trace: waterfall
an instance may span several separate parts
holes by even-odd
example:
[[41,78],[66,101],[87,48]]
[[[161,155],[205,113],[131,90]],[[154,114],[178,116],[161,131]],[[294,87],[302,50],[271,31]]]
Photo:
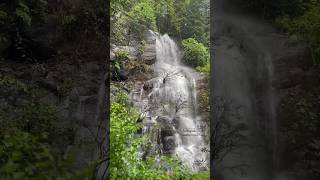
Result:
[[199,74],[191,68],[187,67],[182,64],[180,51],[176,43],[167,35],[160,36],[156,35],[156,61],[153,67],[154,73],[154,77],[140,85],[141,89],[136,91],[136,104],[143,113],[144,121],[143,134],[148,134],[151,142],[154,146],[152,149],[144,149],[144,154],[161,155],[168,155],[176,156],[188,167],[195,171],[207,169],[207,164],[198,162],[206,162],[206,156],[201,152],[201,148],[205,146],[203,138],[203,130],[200,121],[201,117],[198,116],[197,107],[197,97],[196,84]]
[[277,113],[278,95],[273,83],[277,78],[273,67],[278,58],[286,48],[285,43],[285,37],[281,36],[271,25],[239,8],[230,1],[218,0],[216,2],[214,18],[214,31],[215,41],[213,62],[212,64],[214,77],[212,81],[213,96],[218,99],[223,99],[223,107],[225,107],[222,118],[223,123],[226,123],[229,127],[219,131],[223,133],[227,133],[231,130],[235,129],[238,138],[230,136],[230,140],[233,144],[232,149],[224,155],[222,159],[217,160],[212,164],[223,179],[252,180],[276,180],[280,178],[281,171],[280,167],[281,163],[281,157],[278,150],[280,146]]

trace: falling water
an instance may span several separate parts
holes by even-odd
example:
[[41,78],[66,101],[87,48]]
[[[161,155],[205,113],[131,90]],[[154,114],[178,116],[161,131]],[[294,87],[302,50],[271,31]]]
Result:
[[[181,64],[181,55],[179,49],[174,41],[167,35],[156,37],[156,62],[153,66],[154,72],[154,78],[144,83],[136,96],[139,99],[137,103],[144,115],[144,122],[145,126],[143,129],[143,134],[153,134],[152,143],[156,144],[153,150],[148,154],[167,154],[176,155],[187,166],[196,171],[206,168],[206,165],[197,163],[206,161],[205,153],[201,153],[201,147],[205,146],[202,135],[203,133],[199,119],[197,109],[197,101],[196,82],[199,77],[198,73],[192,69]],[[158,124],[158,128],[154,127]],[[158,135],[154,135],[155,131]]]
[[[234,148],[218,163],[214,164],[220,171],[222,179],[253,180],[276,180],[280,179],[280,166],[281,156],[279,155],[278,126],[276,111],[278,98],[273,84],[276,79],[273,65],[286,48],[285,45],[285,37],[281,36],[271,25],[247,13],[236,6],[231,1],[221,0],[217,0],[214,17],[215,43],[214,51],[213,72],[215,78],[213,80],[213,95],[225,100],[227,109],[224,113],[224,120],[232,127],[245,127],[238,132],[242,138],[236,142]],[[281,179],[286,179],[286,176],[281,175]]]

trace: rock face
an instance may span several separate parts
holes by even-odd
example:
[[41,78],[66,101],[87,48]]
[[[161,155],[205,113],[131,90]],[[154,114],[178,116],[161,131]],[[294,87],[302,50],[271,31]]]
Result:
[[156,59],[156,55],[155,44],[147,44],[145,48],[144,52],[141,57],[141,60],[146,64],[151,65],[155,63]]
[[[156,38],[157,34],[147,30],[144,34],[144,44],[140,45],[126,46],[117,46],[113,44],[111,45],[110,56],[111,62],[120,65],[120,69],[114,68],[111,69],[112,73],[111,79],[114,81],[125,81],[131,78],[138,79],[149,79],[152,74],[151,65],[155,64],[156,58]],[[124,51],[128,53],[128,60],[121,62],[117,60],[116,53],[120,51]]]
[[[111,60],[115,60],[116,59],[115,54],[119,51],[124,51],[128,52],[129,58],[131,60],[137,60],[142,63],[149,65],[151,65],[155,63],[156,59],[156,46],[155,48],[156,38],[157,34],[151,31],[146,31],[144,34],[144,40],[145,44],[140,47],[138,45],[136,46],[114,46],[116,45],[111,46],[111,49],[110,54]],[[142,54],[139,53],[141,53],[139,49],[142,49]]]
[[141,56],[141,60],[146,64],[151,65],[155,63],[156,59],[156,38],[157,34],[156,34],[151,31],[147,31],[144,36],[145,36],[146,45],[145,46],[143,54]]

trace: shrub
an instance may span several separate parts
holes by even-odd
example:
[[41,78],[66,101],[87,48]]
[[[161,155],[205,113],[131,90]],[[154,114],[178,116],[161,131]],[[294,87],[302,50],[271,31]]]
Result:
[[121,51],[117,51],[116,54],[116,60],[120,62],[122,62],[129,59],[129,53],[128,52],[124,50],[119,50]]
[[210,63],[207,63],[205,66],[201,67],[197,67],[197,70],[205,75],[206,80],[209,80],[210,76]]
[[111,73],[114,74],[114,75],[116,79],[120,79],[120,71],[122,68],[125,61],[129,59],[128,54],[128,52],[123,50],[121,50],[116,52],[116,59],[113,61],[111,61]]
[[193,38],[189,38],[182,41],[182,46],[184,54],[183,59],[186,64],[191,66],[194,67],[198,67],[198,66],[202,67],[206,65],[208,63],[209,59],[209,53],[207,48],[201,43],[200,43]]
[[110,170],[111,178],[117,179],[123,177],[136,177],[138,172],[137,167],[139,163],[138,154],[138,148],[141,143],[141,139],[135,138],[134,135],[139,130],[139,126],[135,124],[138,116],[132,112],[128,109],[122,104],[115,102],[111,104],[110,125],[110,142],[112,142],[110,148],[110,165],[111,169]]

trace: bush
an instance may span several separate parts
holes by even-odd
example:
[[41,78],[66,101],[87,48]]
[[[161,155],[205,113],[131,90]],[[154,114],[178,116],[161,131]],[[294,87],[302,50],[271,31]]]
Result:
[[201,67],[197,67],[197,70],[205,75],[206,80],[209,80],[210,78],[210,63],[207,63],[205,66]]
[[121,76],[120,72],[123,67],[125,61],[129,60],[128,53],[129,52],[122,50],[116,52],[116,59],[113,61],[111,61],[111,73],[113,74],[114,78],[119,80],[120,79],[122,78],[119,76]]
[[184,54],[183,59],[186,64],[191,66],[194,67],[198,67],[198,66],[202,67],[209,63],[209,52],[207,48],[201,43],[200,43],[193,38],[189,38],[182,41],[182,46]]
[[138,116],[121,104],[115,102],[111,104],[110,125],[110,142],[112,142],[110,148],[110,165],[111,169],[110,170],[111,178],[117,179],[123,177],[136,177],[138,172],[139,159],[138,158],[138,148],[141,143],[141,139],[137,138],[134,136],[140,128],[136,123]]
[[116,54],[116,60],[120,62],[122,62],[129,59],[129,53],[128,52],[124,50],[119,50],[121,51],[117,51]]

